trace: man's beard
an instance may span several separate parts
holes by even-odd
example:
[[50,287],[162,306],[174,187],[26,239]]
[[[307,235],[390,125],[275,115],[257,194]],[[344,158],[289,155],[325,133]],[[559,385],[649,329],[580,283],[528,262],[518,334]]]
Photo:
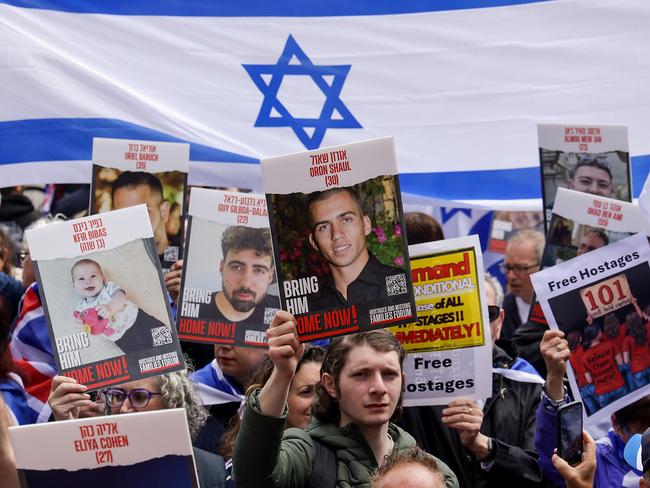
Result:
[[[224,289],[224,292],[226,297],[234,309],[239,312],[248,312],[254,308],[257,304],[255,299],[257,295],[253,290],[245,288],[240,288],[231,293]],[[252,299],[244,301],[236,298],[237,293],[246,293],[252,295]]]

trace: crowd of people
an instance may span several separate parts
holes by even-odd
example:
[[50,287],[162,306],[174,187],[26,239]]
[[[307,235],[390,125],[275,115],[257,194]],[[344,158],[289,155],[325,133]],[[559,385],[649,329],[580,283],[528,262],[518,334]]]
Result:
[[[597,441],[584,431],[582,460],[574,466],[557,456],[556,411],[571,400],[566,385],[567,364],[571,364],[588,413],[650,383],[650,305],[634,302],[623,323],[614,313],[590,322],[579,334],[545,329],[527,321],[534,297],[530,275],[540,268],[545,239],[541,232],[523,229],[509,239],[503,264],[507,291],[493,275],[484,275],[492,344],[492,390],[485,402],[459,398],[444,406],[402,407],[405,351],[392,333],[384,329],[336,337],[323,347],[299,343],[295,318],[286,311],[278,311],[267,331],[268,350],[227,345],[209,346],[183,343],[188,369],[125,383],[92,393],[74,379],[57,374],[27,242],[12,243],[8,232],[0,232],[0,477],[3,487],[19,486],[7,428],[16,425],[175,408],[184,408],[193,444],[194,459],[201,487],[444,487],[650,486],[650,394],[611,414],[611,428]],[[247,284],[223,269],[223,291],[210,298],[220,312],[252,317],[258,304],[269,304],[265,293],[271,279],[259,273],[259,283]],[[409,244],[444,239],[439,225],[429,215],[413,213],[404,218]],[[352,283],[364,294],[364,283],[339,274],[333,275],[330,300],[347,300],[346,285]],[[165,280],[171,303],[176,304],[180,285],[182,261],[170,264]],[[75,289],[82,276],[88,281],[102,274],[100,266],[90,261],[78,265],[72,276]],[[56,225],[56,218],[34,218],[33,209],[12,222],[22,229],[36,225]],[[636,435],[642,437],[639,466],[626,462],[625,445]],[[157,210],[151,213],[152,223],[162,230],[169,209],[161,207],[160,194],[153,191]],[[248,255],[234,237],[224,251],[225,266],[236,257]],[[120,312],[128,302],[117,284],[101,307],[118,300]],[[601,369],[614,373],[617,388],[603,390]],[[269,271],[268,252],[256,250],[252,256]],[[598,247],[593,233],[585,233],[584,249]],[[360,271],[373,263],[374,256],[361,253]],[[612,360],[595,366],[589,358],[596,354]],[[325,234],[312,242],[315,248],[326,248]],[[145,182],[133,180],[122,188],[140,188]],[[160,229],[158,252],[162,255],[165,243]],[[331,256],[330,265],[336,268],[338,256]],[[139,323],[130,322],[123,332]],[[82,300],[86,289],[79,285]]]

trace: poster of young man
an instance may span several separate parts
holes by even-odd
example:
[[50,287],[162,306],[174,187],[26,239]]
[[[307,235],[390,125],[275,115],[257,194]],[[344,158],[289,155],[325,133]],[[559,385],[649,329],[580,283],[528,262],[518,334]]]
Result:
[[[557,194],[542,259],[541,269],[547,268],[615,242],[638,232],[644,232],[650,235],[650,223],[644,219],[638,206],[630,203],[561,188],[558,188]],[[547,322],[539,305],[536,301],[531,308],[529,320],[545,326]]]
[[397,326],[390,329],[408,353],[404,363],[405,378],[404,406],[425,405],[445,405],[455,398],[486,399],[491,395],[492,365],[492,346],[489,323],[480,242],[476,235],[409,246],[409,251],[417,313],[417,322]]
[[190,196],[187,242],[178,313],[178,327],[180,340],[255,347],[267,347],[266,331],[280,306],[265,195],[215,190],[193,187]]
[[605,247],[534,274],[531,278],[542,308],[551,328],[565,332],[571,350],[569,378],[574,398],[582,400],[589,422],[597,422],[630,403],[650,393],[650,325],[646,311],[650,311],[650,290],[647,285],[650,279],[650,248],[645,234],[637,234]]
[[31,255],[50,332],[50,336],[59,374],[72,377],[92,389],[99,388],[185,368],[165,289],[146,206],[140,205],[120,210],[27,230]]
[[91,486],[95,488],[114,488],[116,484],[124,486],[171,486],[181,488],[195,488],[199,486],[185,411],[181,408],[47,423],[10,428],[9,432],[22,488],[43,488],[71,486]]
[[183,254],[183,225],[189,156],[189,144],[151,141],[93,138],[93,163],[90,205],[90,214],[92,215],[140,204],[146,205],[153,230],[157,253],[160,259],[162,269],[165,273]]
[[309,340],[407,323],[415,318],[415,310],[405,236],[402,231],[403,214],[393,139],[384,138],[304,152],[262,160],[263,186],[267,196],[282,308],[296,315],[300,340]]
[[564,124],[540,124],[538,128],[538,135],[545,224],[547,230],[551,219],[551,213],[558,188],[565,188],[602,197],[631,202],[630,163],[627,127],[623,126],[572,125]]

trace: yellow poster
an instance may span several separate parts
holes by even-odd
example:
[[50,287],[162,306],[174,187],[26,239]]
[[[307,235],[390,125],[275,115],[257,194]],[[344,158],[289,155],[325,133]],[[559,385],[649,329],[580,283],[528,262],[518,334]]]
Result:
[[485,345],[484,332],[476,255],[473,247],[411,257],[412,274],[417,310],[418,322],[390,328],[407,352],[438,351]]

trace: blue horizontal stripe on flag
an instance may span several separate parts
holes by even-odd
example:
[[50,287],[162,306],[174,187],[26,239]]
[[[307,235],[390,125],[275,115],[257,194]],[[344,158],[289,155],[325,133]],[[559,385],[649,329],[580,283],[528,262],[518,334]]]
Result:
[[[123,138],[173,142],[189,142],[152,129],[116,119],[94,118],[62,118],[58,119],[35,119],[0,122],[0,165],[5,164],[50,161],[74,161],[91,159],[93,137]],[[399,176],[402,191],[418,195],[448,200],[499,200],[532,199],[541,197],[540,172],[538,167],[480,170],[476,171],[404,173]],[[190,160],[197,161],[259,164],[256,158],[225,151],[190,142]],[[632,156],[632,181],[634,198],[638,196],[650,171],[650,155]]]
[[19,7],[81,13],[120,15],[193,16],[236,17],[242,16],[257,17],[319,17],[365,15],[403,14],[423,12],[457,10],[510,6],[523,4],[554,1],[549,0],[369,0],[364,2],[345,0],[283,0],[271,2],[266,0],[88,0],[0,0],[0,2]]
[[[92,137],[136,139],[165,142],[189,142],[143,126],[116,119],[100,118],[54,118],[52,119],[34,119],[0,122],[0,164],[46,161],[61,161],[92,160]],[[209,147],[201,144],[190,143],[190,160],[199,161],[212,161],[255,164],[260,163],[258,159]]]
[[[402,191],[419,195],[448,200],[505,200],[541,198],[541,177],[539,167],[524,168],[432,173],[416,173],[400,174],[400,183]],[[650,170],[650,155],[631,157],[633,198],[638,198]]]

